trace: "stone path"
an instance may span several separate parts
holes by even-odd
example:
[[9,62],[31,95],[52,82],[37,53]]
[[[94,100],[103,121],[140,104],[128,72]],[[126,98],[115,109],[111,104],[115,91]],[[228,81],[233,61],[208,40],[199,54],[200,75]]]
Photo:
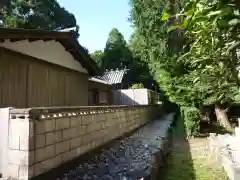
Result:
[[59,178],[59,180],[120,180],[136,180],[141,179],[149,175],[152,169],[156,162],[153,156],[161,148],[163,141],[162,137],[165,137],[173,119],[173,114],[169,114],[160,120],[156,120],[148,124],[144,127],[135,132],[134,134],[128,137],[123,140],[113,143],[111,148],[101,150],[101,153],[94,156],[86,162],[80,164],[74,169],[70,171],[63,177]]

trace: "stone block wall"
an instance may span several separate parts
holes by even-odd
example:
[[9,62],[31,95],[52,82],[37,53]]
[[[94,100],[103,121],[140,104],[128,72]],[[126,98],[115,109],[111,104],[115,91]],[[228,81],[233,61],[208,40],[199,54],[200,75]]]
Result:
[[10,177],[25,180],[37,176],[61,165],[89,151],[129,132],[139,127],[149,121],[155,118],[161,109],[161,106],[135,106],[131,107],[123,106],[117,106],[103,107],[83,107],[61,108],[54,108],[14,109],[10,109],[8,146],[7,157],[7,171],[2,173],[6,177]]

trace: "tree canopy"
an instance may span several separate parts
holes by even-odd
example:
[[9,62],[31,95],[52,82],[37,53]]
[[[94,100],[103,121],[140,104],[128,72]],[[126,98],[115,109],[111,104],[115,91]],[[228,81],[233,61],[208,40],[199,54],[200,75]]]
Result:
[[[77,26],[75,16],[64,8],[59,5],[59,3],[55,0],[28,1],[22,0],[11,0],[9,4],[5,3],[6,7],[2,9],[2,14],[3,26],[7,27],[18,28],[37,28],[46,29],[67,28]],[[33,2],[35,3],[30,3]]]
[[103,51],[99,50],[94,51],[91,55],[91,58],[95,61],[99,68],[103,67],[102,66],[102,63],[104,55]]
[[[174,0],[170,1],[160,0],[157,1],[153,0],[146,1],[136,0],[131,0],[131,19],[135,29],[134,35],[136,43],[134,51],[141,59],[147,61],[160,86],[172,102],[176,103],[182,107],[187,107],[192,110],[201,111],[203,106],[207,104],[214,104],[216,108],[216,115],[219,120],[218,112],[226,119],[226,113],[221,109],[230,103],[236,101],[236,96],[239,86],[239,80],[237,67],[239,66],[239,59],[236,53],[240,43],[238,38],[239,28],[239,10],[238,1],[233,0],[229,1],[217,0],[213,1],[209,0],[198,0],[186,1]],[[229,127],[229,122],[224,125]]]
[[127,65],[128,67],[128,59],[131,58],[131,53],[128,48],[127,45],[127,44],[122,34],[115,28],[114,28],[110,31],[108,39],[106,43],[106,46],[104,50],[104,57],[102,61],[102,68],[105,69],[114,69],[119,68],[121,69],[126,67]]

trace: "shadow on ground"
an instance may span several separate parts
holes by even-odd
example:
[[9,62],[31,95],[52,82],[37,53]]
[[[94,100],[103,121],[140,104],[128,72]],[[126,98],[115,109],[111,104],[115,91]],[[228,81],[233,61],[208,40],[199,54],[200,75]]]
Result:
[[172,153],[169,155],[167,165],[161,170],[160,171],[159,180],[194,180],[196,179],[195,172],[193,164],[192,156],[191,155],[189,143],[187,139],[187,134],[185,130],[184,123],[179,117],[174,126],[173,125],[172,136]]
[[209,158],[208,154],[209,154],[208,140],[206,137],[211,133],[223,134],[227,132],[224,128],[222,128],[216,123],[210,124],[206,124],[201,126],[201,131],[199,136],[193,138],[187,139],[187,134],[185,130],[184,122],[179,117],[174,126],[173,125],[172,136],[172,153],[169,155],[167,164],[164,168],[160,170],[160,173],[157,180],[226,180],[228,179],[225,173],[218,163]]
[[223,127],[219,125],[220,124],[215,121],[210,124],[206,122],[202,122],[200,125],[201,129],[200,127],[200,135],[199,133],[198,137],[208,137],[210,133],[222,134],[231,133],[233,133],[229,131]]

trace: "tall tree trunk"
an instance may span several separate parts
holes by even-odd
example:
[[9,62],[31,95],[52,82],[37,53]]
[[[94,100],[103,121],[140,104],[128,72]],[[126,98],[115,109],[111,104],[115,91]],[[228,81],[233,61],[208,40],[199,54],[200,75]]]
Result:
[[220,105],[216,104],[215,105],[215,112],[217,120],[222,127],[226,128],[226,130],[231,131],[232,129],[231,123],[230,123],[225,109],[223,109]]

